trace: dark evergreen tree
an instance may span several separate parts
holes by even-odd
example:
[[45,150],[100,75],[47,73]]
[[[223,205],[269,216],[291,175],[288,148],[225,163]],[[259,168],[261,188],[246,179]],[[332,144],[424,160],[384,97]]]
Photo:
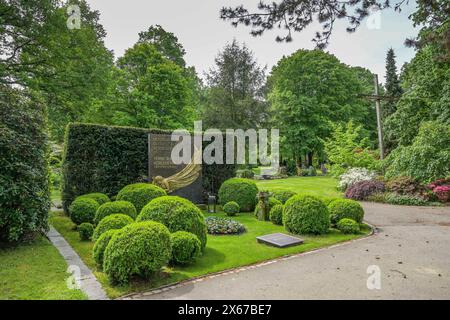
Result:
[[[386,95],[392,97],[398,97],[402,94],[402,90],[400,84],[399,77],[398,77],[394,51],[391,47],[387,52],[386,63],[386,73],[385,77],[386,81],[385,86]],[[383,111],[383,117],[385,118],[395,112],[396,106],[395,101],[389,101],[384,104]]]

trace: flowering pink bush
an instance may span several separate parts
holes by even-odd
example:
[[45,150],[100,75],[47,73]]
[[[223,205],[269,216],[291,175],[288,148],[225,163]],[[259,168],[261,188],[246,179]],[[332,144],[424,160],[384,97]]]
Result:
[[435,196],[442,202],[448,202],[450,197],[450,178],[446,178],[444,179],[439,179],[435,181],[428,185],[428,188],[431,189]]

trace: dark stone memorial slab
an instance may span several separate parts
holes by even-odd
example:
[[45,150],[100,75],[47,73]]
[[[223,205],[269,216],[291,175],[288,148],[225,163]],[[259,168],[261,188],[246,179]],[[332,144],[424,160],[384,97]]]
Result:
[[[172,177],[184,169],[188,164],[180,164],[178,165],[172,162],[171,155],[173,147],[179,142],[175,141],[171,141],[171,135],[167,134],[156,134],[150,133],[148,137],[148,153],[149,163],[148,172],[149,180],[151,181],[158,176],[171,181],[170,177]],[[194,203],[198,204],[203,202],[203,194],[201,170],[200,171],[197,179],[189,184],[181,188],[179,188],[173,191],[169,191],[169,195],[176,195],[188,199]],[[192,141],[192,156],[194,153],[193,138]]]
[[273,233],[275,234],[270,234],[262,236],[257,237],[257,242],[262,243],[272,246],[273,246],[281,248],[303,244],[304,240],[296,237],[281,233]]

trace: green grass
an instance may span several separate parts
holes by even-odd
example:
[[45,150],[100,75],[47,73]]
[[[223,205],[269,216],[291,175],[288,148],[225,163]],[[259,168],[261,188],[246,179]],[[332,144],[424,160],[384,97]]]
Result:
[[314,177],[290,177],[285,179],[263,180],[255,180],[257,185],[260,190],[282,190],[287,189],[299,193],[306,193],[318,196],[325,197],[342,197],[343,194],[337,190],[337,181],[335,178],[328,176],[316,176]]
[[0,300],[13,299],[51,300],[55,299],[59,300],[76,299],[86,299],[86,296],[79,290],[73,290],[68,288],[66,284],[66,280],[69,275],[66,271],[67,264],[57,250],[47,239],[40,237],[32,242],[9,247],[4,247],[0,248]]
[[[331,228],[328,234],[321,236],[301,236],[305,241],[303,245],[280,249],[257,243],[256,236],[277,232],[286,232],[282,226],[277,226],[269,222],[257,221],[251,213],[241,214],[233,218],[246,226],[247,232],[240,235],[218,236],[208,235],[208,242],[205,252],[194,264],[181,267],[167,268],[161,273],[149,280],[135,280],[126,286],[111,286],[105,274],[98,269],[92,257],[93,242],[80,242],[78,234],[74,229],[73,223],[61,212],[52,213],[51,221],[54,226],[66,239],[78,253],[84,261],[93,271],[109,296],[113,298],[132,292],[143,291],[163,285],[173,283],[190,278],[263,261],[283,256],[312,250],[367,235],[370,231],[368,227],[364,227],[360,235],[345,235]],[[213,214],[216,216],[225,217],[224,212]]]

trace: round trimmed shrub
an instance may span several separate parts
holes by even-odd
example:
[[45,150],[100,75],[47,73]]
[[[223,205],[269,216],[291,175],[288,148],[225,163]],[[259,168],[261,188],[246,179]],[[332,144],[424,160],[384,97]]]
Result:
[[341,231],[342,233],[347,234],[356,234],[360,232],[360,227],[358,223],[355,220],[347,218],[342,218],[344,219],[339,220],[337,224],[337,229]]
[[90,198],[80,198],[82,199],[77,199],[72,202],[69,208],[70,217],[73,222],[78,225],[85,222],[93,223],[95,215],[99,205],[96,201]]
[[128,185],[119,191],[116,200],[128,201],[132,203],[138,213],[142,210],[142,208],[152,200],[159,197],[167,195],[167,193],[161,188],[155,185],[146,183],[138,183],[134,184]]
[[111,239],[104,252],[103,270],[108,276],[111,282],[116,283],[127,283],[132,276],[136,275],[147,278],[154,272],[159,270],[168,263],[171,257],[171,243],[170,232],[163,224],[152,221],[145,221],[128,225],[118,231]]
[[[274,206],[282,204],[282,202],[273,197],[269,197],[267,202],[266,203],[267,208],[266,209],[266,213],[267,215],[264,220],[268,221],[269,219],[270,221],[270,212],[271,210]],[[258,213],[261,206],[262,206],[262,202],[260,201],[259,200],[256,206],[255,207],[254,214],[257,218],[258,217]]]
[[283,209],[283,205],[281,204],[277,204],[270,210],[270,214],[269,214],[271,222],[277,225],[281,225],[283,224],[282,219]]
[[314,196],[300,194],[290,198],[286,203],[283,214],[283,222],[287,231],[297,234],[322,234],[327,232],[330,226],[329,217],[329,213],[327,208],[320,199]]
[[171,234],[172,254],[171,262],[175,264],[183,264],[192,263],[195,259],[201,255],[201,243],[197,236],[189,232],[183,231],[178,231]]
[[119,232],[120,229],[111,229],[101,234],[95,243],[93,249],[93,257],[98,266],[102,266],[103,264],[103,259],[105,250],[111,239],[115,234]]
[[112,214],[102,219],[96,227],[93,234],[92,239],[94,241],[96,241],[100,236],[100,235],[109,230],[114,229],[120,229],[127,225],[132,223],[134,222],[132,218],[127,215],[121,214]]
[[334,225],[342,219],[347,218],[354,220],[359,223],[363,222],[364,211],[361,205],[356,201],[348,199],[337,199],[329,203],[328,208],[330,215],[330,222]]
[[77,227],[78,233],[79,231],[80,240],[85,241],[91,240],[92,234],[93,236],[94,229],[93,225],[90,223],[84,222]]
[[127,201],[113,201],[115,202],[110,202],[103,204],[97,209],[94,220],[94,223],[97,224],[104,218],[112,214],[124,214],[129,216],[133,219],[135,219],[137,215],[136,209],[132,203]]
[[227,202],[223,207],[223,211],[228,215],[226,216],[235,216],[238,212],[239,214],[240,209],[239,204],[234,201],[229,201],[231,202]]
[[85,194],[78,197],[75,199],[85,198],[89,198],[94,200],[100,205],[101,205],[110,201],[109,197],[105,194],[101,193],[88,193],[90,194]]
[[223,205],[230,201],[234,201],[239,204],[241,212],[246,212],[251,211],[255,208],[256,202],[255,200],[258,192],[258,188],[253,180],[242,178],[232,178],[225,181],[221,186],[218,193],[219,200],[219,204]]
[[200,209],[188,200],[177,196],[163,196],[153,200],[144,207],[136,220],[137,222],[151,220],[163,223],[171,232],[184,231],[190,232],[196,235],[202,243],[202,249],[205,249],[207,238],[207,231],[203,215]]
[[342,199],[341,198],[329,197],[320,197],[320,198],[325,205],[327,206],[332,202],[338,199]]
[[288,190],[274,190],[276,191],[271,191],[273,197],[278,200],[283,204],[285,204],[288,199],[297,194],[298,193]]

